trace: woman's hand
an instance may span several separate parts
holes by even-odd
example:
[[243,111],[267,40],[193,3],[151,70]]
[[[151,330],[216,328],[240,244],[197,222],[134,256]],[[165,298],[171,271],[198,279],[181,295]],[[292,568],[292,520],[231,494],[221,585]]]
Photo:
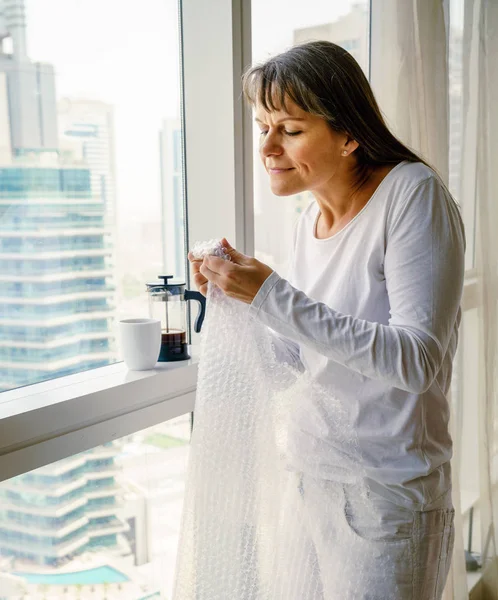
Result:
[[192,265],[192,269],[194,282],[197,288],[200,293],[207,297],[208,285],[208,279],[200,273],[200,267],[203,263],[203,259],[195,259],[190,251],[188,254],[188,259]]
[[189,252],[189,259],[193,263],[194,273],[194,280],[200,292],[206,295],[207,291],[207,282],[210,281],[222,290],[228,296],[249,304],[251,303],[265,280],[273,271],[270,267],[251,257],[246,256],[232,248],[224,238],[222,244],[225,251],[230,257],[230,261],[212,256],[205,257],[202,261],[193,260]]

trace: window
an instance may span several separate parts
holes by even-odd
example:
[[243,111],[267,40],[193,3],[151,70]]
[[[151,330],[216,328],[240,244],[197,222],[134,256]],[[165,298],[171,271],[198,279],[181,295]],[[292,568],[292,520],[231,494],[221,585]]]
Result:
[[[463,146],[464,77],[463,52],[463,0],[451,0],[450,9],[449,52],[448,57],[449,75],[449,188],[452,194],[462,207],[462,214],[464,218],[467,242],[465,268],[469,269],[473,268],[475,255],[475,209],[476,197],[475,193],[470,194],[462,189],[464,182],[462,164],[464,147]],[[468,161],[465,166],[468,173],[474,171]]]
[[177,542],[179,531],[190,436],[190,418],[185,415],[0,483],[0,559],[2,570],[18,578],[14,581],[27,596],[44,591],[46,596],[75,598],[93,592],[97,598],[104,597],[106,589],[117,597],[152,598],[171,598]]
[[113,363],[120,359],[115,337],[117,321],[122,318],[149,316],[145,284],[165,272],[181,279],[185,277],[182,129],[179,117],[180,96],[177,0],[146,0],[139,12],[133,4],[104,0],[26,0],[19,26],[16,14],[4,10],[7,36],[0,45],[0,391]]
[[[284,0],[273,0],[269,2],[254,0],[252,4],[252,44],[254,61],[263,61],[270,56],[286,50],[291,45],[317,39],[327,40],[340,45],[350,52],[368,74],[369,52],[369,13],[367,1],[344,0],[340,2],[330,2],[323,0],[313,0],[307,3],[305,11],[301,3],[289,3]],[[254,205],[255,251],[256,257],[284,275],[288,267],[287,262],[291,244],[293,228],[297,218],[313,199],[311,194],[307,192],[287,197],[275,197],[269,189],[268,176],[258,156],[259,129],[254,126]]]

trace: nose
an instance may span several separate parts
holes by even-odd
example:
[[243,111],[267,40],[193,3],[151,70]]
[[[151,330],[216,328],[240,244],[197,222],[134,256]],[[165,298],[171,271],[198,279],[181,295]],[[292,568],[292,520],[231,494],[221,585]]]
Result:
[[260,146],[260,154],[262,158],[265,158],[274,155],[281,155],[283,151],[281,146],[276,138],[276,135],[268,131],[261,141]]

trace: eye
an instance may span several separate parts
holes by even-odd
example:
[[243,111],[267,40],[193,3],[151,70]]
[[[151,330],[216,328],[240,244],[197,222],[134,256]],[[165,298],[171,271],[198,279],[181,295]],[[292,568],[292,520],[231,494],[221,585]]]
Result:
[[285,134],[289,136],[296,136],[302,133],[302,131],[289,131],[285,130]]
[[260,130],[260,132],[259,132],[261,136],[265,135],[269,132],[266,130]]

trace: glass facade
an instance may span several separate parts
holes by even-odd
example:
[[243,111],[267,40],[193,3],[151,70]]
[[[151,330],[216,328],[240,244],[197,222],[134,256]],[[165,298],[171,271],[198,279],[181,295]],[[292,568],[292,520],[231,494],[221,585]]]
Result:
[[[112,246],[108,237],[102,200],[98,195],[95,203],[90,168],[50,168],[14,166],[0,169],[0,196],[4,209],[1,219],[0,238],[0,391],[107,364],[115,357],[111,332],[115,288],[112,277]],[[83,201],[71,201],[75,192]]]
[[38,196],[44,194],[67,195],[69,198],[72,193],[91,195],[90,183],[90,171],[86,169],[74,169],[19,167],[10,167],[8,168],[0,168],[0,195],[8,197],[17,194]]

